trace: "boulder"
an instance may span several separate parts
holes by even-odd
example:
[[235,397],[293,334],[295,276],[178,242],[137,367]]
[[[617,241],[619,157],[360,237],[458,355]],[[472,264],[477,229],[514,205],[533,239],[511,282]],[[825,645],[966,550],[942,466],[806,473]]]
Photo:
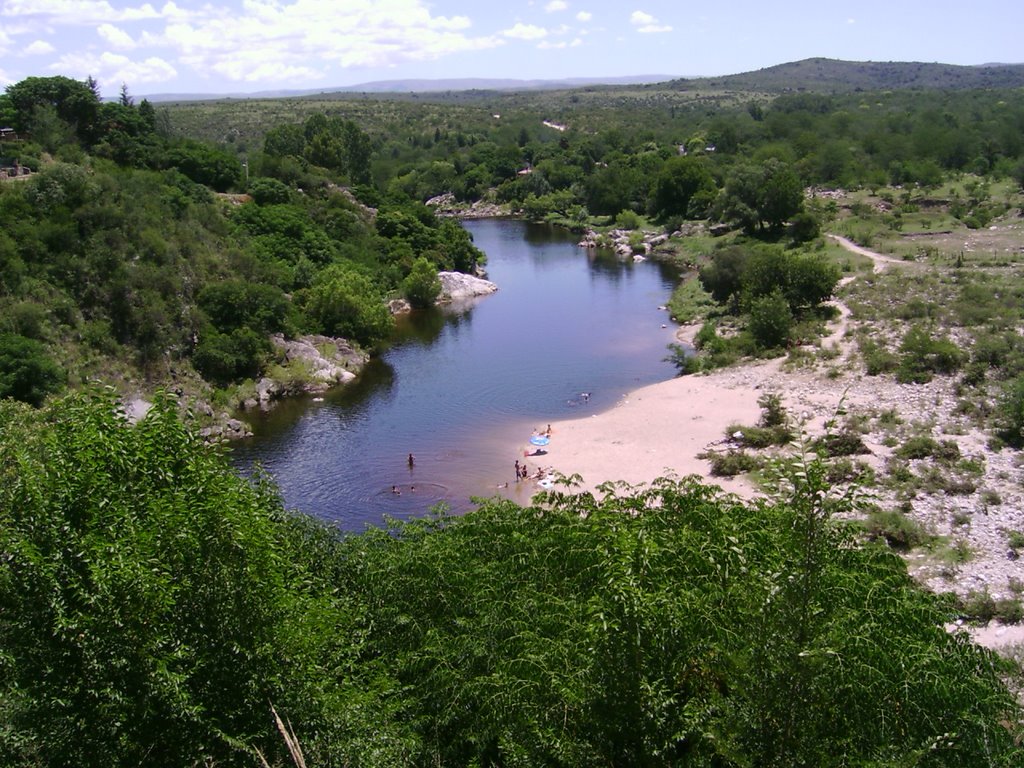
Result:
[[498,290],[498,286],[494,283],[484,279],[463,273],[442,271],[438,273],[442,286],[438,301],[442,303],[461,301],[491,294]]

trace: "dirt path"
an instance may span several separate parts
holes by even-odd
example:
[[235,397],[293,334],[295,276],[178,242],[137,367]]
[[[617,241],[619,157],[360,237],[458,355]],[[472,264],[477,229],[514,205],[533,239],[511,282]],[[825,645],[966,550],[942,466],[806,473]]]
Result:
[[862,247],[842,236],[829,233],[828,237],[834,240],[845,249],[853,253],[864,256],[871,259],[874,265],[873,271],[877,273],[885,270],[891,264],[905,265],[906,261],[882,254]]

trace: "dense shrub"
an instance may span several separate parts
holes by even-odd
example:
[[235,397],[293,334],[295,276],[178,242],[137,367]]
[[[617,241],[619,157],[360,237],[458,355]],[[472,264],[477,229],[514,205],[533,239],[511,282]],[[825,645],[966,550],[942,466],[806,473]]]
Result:
[[0,334],[0,398],[11,398],[36,406],[40,405],[48,395],[60,390],[65,382],[65,373],[55,361],[50,357],[42,343],[16,334]]
[[403,281],[401,288],[403,294],[414,308],[425,308],[433,305],[441,290],[442,286],[435,267],[425,258],[421,257],[414,261],[410,273]]
[[780,291],[754,299],[750,303],[748,329],[758,347],[765,349],[784,347],[788,344],[793,324],[793,318],[790,306]]
[[681,765],[829,765],[839,755],[852,764],[925,762],[930,765],[1009,766],[1018,754],[1019,711],[993,654],[946,630],[955,606],[915,587],[901,560],[831,519],[831,510],[847,508],[822,485],[823,465],[801,461],[779,470],[791,484],[789,496],[746,505],[705,485],[668,480],[604,498],[548,492],[531,509],[494,499],[460,518],[437,514],[342,539],[323,527],[283,512],[278,498],[263,484],[246,482],[177,420],[175,403],[164,399],[134,428],[106,397],[61,401],[39,419],[27,408],[0,403],[0,644],[0,758],[6,764],[99,766],[156,763],[171,765],[254,765],[257,747],[272,766],[288,760],[269,713],[272,704],[297,733],[309,765]]

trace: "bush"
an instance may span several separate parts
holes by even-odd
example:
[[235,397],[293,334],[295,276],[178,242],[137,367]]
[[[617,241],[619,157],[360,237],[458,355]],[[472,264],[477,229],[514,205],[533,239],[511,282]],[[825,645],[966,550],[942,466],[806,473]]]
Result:
[[256,379],[261,374],[272,349],[269,340],[248,328],[238,328],[226,334],[211,328],[202,334],[193,354],[193,365],[207,381],[222,387],[246,379]]
[[900,347],[900,356],[895,378],[902,383],[926,383],[932,380],[933,374],[947,374],[958,370],[965,356],[956,345],[946,337],[933,338],[924,326],[917,325],[906,332]]
[[756,457],[741,451],[729,450],[723,453],[710,451],[698,454],[698,458],[703,458],[711,463],[711,475],[718,477],[731,477],[758,469],[762,462]]
[[765,393],[759,397],[757,402],[762,411],[759,422],[759,426],[767,428],[778,427],[786,425],[788,421],[788,415],[782,403],[782,399],[780,395],[776,393]]
[[922,525],[900,512],[875,508],[869,514],[863,525],[871,539],[884,539],[891,548],[904,551],[924,545],[930,541],[931,537]]
[[956,442],[951,440],[937,441],[926,435],[917,435],[909,438],[895,450],[895,454],[901,458],[907,460],[933,458],[946,462],[953,461],[960,458],[960,450]]
[[803,211],[793,216],[788,227],[788,232],[789,236],[794,242],[799,244],[811,241],[819,237],[821,230],[820,222],[817,216],[807,211]]
[[788,303],[781,293],[777,291],[769,295],[751,301],[750,306],[748,328],[758,348],[768,350],[787,346],[793,325],[793,317]]
[[864,443],[862,437],[856,432],[850,429],[845,429],[839,432],[827,434],[817,439],[814,444],[816,449],[820,451],[829,458],[868,454],[871,452]]
[[64,385],[66,378],[64,371],[47,353],[44,345],[38,341],[15,334],[0,334],[0,398],[11,398],[36,406],[41,405],[47,396],[60,390]]
[[784,425],[777,425],[770,427],[731,425],[726,428],[726,434],[730,439],[737,440],[743,447],[758,449],[788,444],[793,438],[793,431]]
[[1024,445],[1024,376],[1020,376],[1006,385],[1003,391],[998,408],[998,424],[999,436],[1009,444],[1018,447]]
[[403,294],[414,308],[420,309],[433,306],[442,289],[442,285],[435,267],[430,261],[423,257],[419,257],[414,262],[408,276],[403,280],[401,288]]
[[248,192],[257,204],[261,205],[272,204],[284,204],[289,202],[291,194],[290,188],[285,184],[277,179],[266,177],[260,177],[251,180],[248,186]]
[[642,225],[642,221],[640,217],[636,212],[629,210],[622,210],[616,215],[615,222],[615,226],[620,229],[627,230],[638,230]]
[[865,370],[868,375],[874,376],[893,371],[897,368],[899,361],[895,355],[871,339],[861,338],[859,345],[865,365]]

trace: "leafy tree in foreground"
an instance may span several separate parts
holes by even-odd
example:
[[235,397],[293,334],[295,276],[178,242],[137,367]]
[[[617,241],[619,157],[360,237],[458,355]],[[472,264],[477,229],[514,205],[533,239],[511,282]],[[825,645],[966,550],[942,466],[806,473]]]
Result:
[[996,657],[942,628],[952,617],[951,604],[918,589],[900,560],[883,547],[863,542],[830,515],[845,506],[827,492],[822,462],[802,462],[786,473],[796,484],[780,502],[748,505],[693,481],[660,480],[650,489],[609,494],[600,504],[591,497],[548,493],[534,509],[496,500],[464,517],[416,521],[349,540],[351,559],[359,565],[359,587],[377,607],[370,645],[391,661],[410,698],[422,765],[796,765],[1010,765],[1021,756],[1008,723],[1017,722],[1013,699],[1000,681]]
[[163,398],[136,427],[129,424],[110,396],[68,398],[39,413],[7,401],[0,408],[0,763],[40,765],[253,765],[256,747],[275,765],[286,759],[269,714],[271,703],[294,728],[312,766],[822,766],[1019,766],[1019,708],[1001,680],[998,657],[945,630],[953,605],[914,586],[901,560],[881,545],[864,542],[831,516],[849,508],[849,499],[829,492],[823,462],[798,460],[780,474],[790,484],[773,500],[747,504],[693,480],[662,479],[645,489],[606,485],[604,500],[550,491],[528,509],[495,499],[459,519],[440,514],[342,540],[311,521],[284,513],[273,491],[240,478],[177,419],[175,403]]
[[0,763],[7,765],[253,765],[252,746],[272,756],[281,752],[270,728],[268,701],[314,726],[324,711],[313,680],[305,678],[328,641],[323,628],[344,625],[324,583],[295,545],[300,537],[270,490],[244,482],[178,421],[175,403],[162,399],[136,428],[128,424],[110,396],[62,400],[40,418],[9,403],[0,403],[0,697]]

